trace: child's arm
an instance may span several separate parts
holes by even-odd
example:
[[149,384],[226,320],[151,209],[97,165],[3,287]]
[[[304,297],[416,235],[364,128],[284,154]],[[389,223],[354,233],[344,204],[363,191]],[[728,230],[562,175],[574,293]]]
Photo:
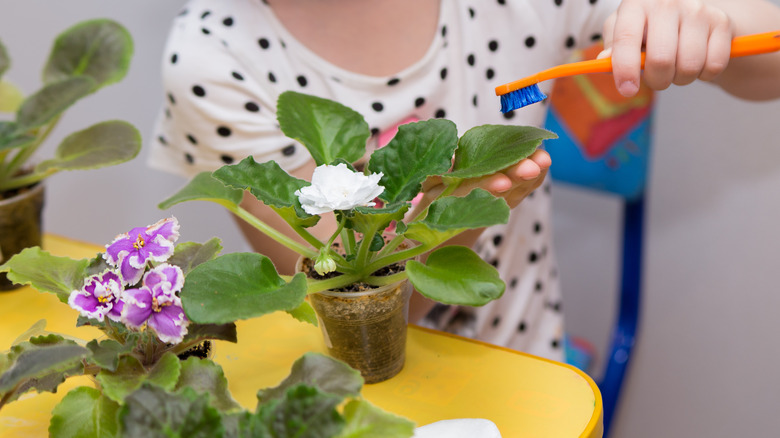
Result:
[[606,54],[611,53],[616,86],[622,94],[629,96],[637,92],[639,80],[639,55],[643,45],[647,54],[643,78],[652,89],[666,89],[670,84],[685,85],[699,79],[716,83],[729,93],[742,98],[758,100],[780,97],[780,52],[729,60],[730,40],[735,36],[776,30],[780,30],[780,8],[765,0],[623,0],[618,9],[605,24],[604,31]]

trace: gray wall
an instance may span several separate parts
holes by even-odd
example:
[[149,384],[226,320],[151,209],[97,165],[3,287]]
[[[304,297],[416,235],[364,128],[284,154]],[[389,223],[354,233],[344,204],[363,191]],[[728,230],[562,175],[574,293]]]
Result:
[[[780,122],[780,102],[755,104],[738,101],[705,84],[666,90],[659,95],[648,209],[644,308],[641,334],[614,431],[615,438],[775,436],[780,432],[780,387],[778,342],[780,305],[778,257],[780,210]],[[130,2],[99,0],[44,1],[40,0],[0,0],[0,37],[8,47],[15,63],[7,76],[28,92],[34,90],[53,36],[81,18],[113,17],[127,26],[136,40],[136,53],[128,78],[77,104],[63,120],[53,140],[101,119],[120,118],[133,122],[148,138],[161,96],[159,68],[167,26],[183,1],[137,0]],[[208,203],[189,203],[164,213],[154,205],[184,183],[181,179],[146,168],[146,150],[136,160],[110,169],[56,175],[49,180],[45,222],[47,231],[101,244],[128,227],[151,223],[172,212],[181,219],[183,240],[203,241],[215,235],[222,238],[228,252],[247,249],[236,228],[222,208]],[[554,186],[556,240],[570,332],[590,338],[601,351],[606,346],[613,308],[610,303],[616,283],[618,201],[558,185]],[[40,155],[45,158],[54,149],[53,141]]]

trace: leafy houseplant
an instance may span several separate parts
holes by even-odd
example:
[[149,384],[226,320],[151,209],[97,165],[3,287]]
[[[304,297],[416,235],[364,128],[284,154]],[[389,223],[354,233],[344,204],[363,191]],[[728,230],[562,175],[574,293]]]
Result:
[[[93,375],[98,387],[81,386],[70,391],[53,410],[49,431],[52,437],[152,437],[159,436],[258,437],[411,437],[414,425],[408,420],[383,412],[359,396],[364,379],[345,364],[320,354],[307,353],[293,365],[291,375],[276,387],[259,391],[257,408],[249,412],[236,403],[229,392],[222,368],[195,347],[210,339],[236,342],[236,324],[199,324],[191,322],[182,310],[183,289],[194,269],[208,260],[218,260],[221,248],[217,238],[202,244],[189,242],[176,244],[179,226],[175,218],[167,218],[147,227],[138,227],[120,235],[94,258],[78,260],[54,256],[36,247],[25,249],[0,267],[17,284],[30,284],[39,291],[53,293],[80,313],[78,325],[92,325],[103,331],[108,339],[77,342],[43,330],[40,324],[21,336],[25,339],[0,356],[0,408],[28,390],[53,391],[70,375]],[[270,301],[265,308],[268,312],[285,307]]]
[[[10,120],[0,120],[0,264],[25,247],[40,245],[41,230],[40,219],[43,200],[43,180],[61,170],[93,169],[125,162],[135,157],[141,149],[141,136],[133,126],[126,122],[115,120],[102,122],[66,136],[50,159],[38,161],[33,157],[54,129],[64,112],[76,102],[105,86],[120,81],[126,75],[133,52],[132,38],[125,28],[112,20],[98,19],[79,23],[58,35],[51,50],[42,75],[43,85],[39,90],[26,97],[9,82],[1,79],[10,66],[9,54],[0,42],[0,111],[13,114]],[[0,290],[11,286],[3,276],[0,280]]]
[[[388,145],[371,153],[364,172],[357,172],[351,164],[363,158],[370,131],[361,114],[330,100],[288,91],[278,96],[277,120],[284,134],[303,143],[318,166],[309,182],[291,176],[273,161],[258,163],[251,157],[212,172],[199,173],[185,187],[159,205],[164,209],[183,201],[204,200],[218,203],[276,241],[299,253],[311,268],[308,275],[301,272],[291,277],[279,276],[269,258],[258,254],[235,254],[202,264],[192,271],[182,304],[190,319],[203,323],[218,323],[265,314],[262,301],[308,295],[317,311],[330,352],[362,371],[369,382],[385,379],[400,370],[396,360],[376,358],[369,352],[362,352],[357,359],[348,354],[357,348],[354,339],[364,337],[379,350],[403,354],[404,348],[384,348],[386,343],[405,336],[405,317],[400,317],[401,329],[382,323],[356,328],[360,316],[354,309],[368,307],[374,313],[366,319],[400,320],[389,314],[406,309],[405,303],[377,308],[376,302],[402,302],[406,294],[402,288],[381,298],[352,301],[346,299],[359,283],[367,288],[387,286],[408,279],[417,291],[428,298],[447,304],[478,306],[500,297],[506,287],[494,268],[465,246],[440,246],[461,232],[507,222],[510,210],[505,201],[477,188],[464,197],[452,196],[461,181],[495,173],[530,155],[546,139],[555,135],[535,127],[492,125],[475,126],[460,137],[452,121],[435,119],[404,125]],[[239,205],[245,189],[278,213],[307,244],[299,243],[248,213]],[[441,176],[447,187],[432,203],[410,212],[411,201],[420,193],[423,181],[432,176]],[[307,229],[329,212],[334,212],[339,228],[325,241],[318,240]],[[323,314],[323,309],[336,301],[351,302],[339,311],[352,329],[334,328],[336,316]],[[391,369],[384,374],[371,369],[378,362],[386,362]],[[337,347],[336,331],[347,346]],[[415,259],[430,252],[425,263]],[[375,198],[382,202],[381,208],[375,208]]]

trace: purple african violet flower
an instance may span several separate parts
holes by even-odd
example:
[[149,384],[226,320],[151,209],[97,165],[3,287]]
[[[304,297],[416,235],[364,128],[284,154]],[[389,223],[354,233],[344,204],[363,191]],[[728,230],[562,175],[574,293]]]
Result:
[[107,245],[103,257],[110,265],[118,267],[123,283],[129,285],[134,285],[142,278],[148,260],[161,262],[167,260],[174,252],[174,242],[179,238],[179,224],[175,217],[160,220],[154,224],[147,227],[140,227],[134,228],[127,233],[118,235],[111,244]]
[[124,294],[125,305],[121,320],[129,327],[139,329],[146,323],[157,335],[160,340],[167,343],[180,343],[187,332],[189,321],[184,314],[180,297],[175,294],[180,291],[184,283],[184,274],[179,267],[168,264],[162,264],[144,274],[142,287],[134,289],[127,289]]
[[92,276],[86,279],[82,289],[72,291],[69,297],[68,302],[71,307],[79,311],[81,315],[90,318],[97,319],[102,321],[106,315],[113,321],[119,321],[121,316],[124,304],[123,300],[121,299],[123,287],[119,276],[113,271],[108,270],[102,273]]

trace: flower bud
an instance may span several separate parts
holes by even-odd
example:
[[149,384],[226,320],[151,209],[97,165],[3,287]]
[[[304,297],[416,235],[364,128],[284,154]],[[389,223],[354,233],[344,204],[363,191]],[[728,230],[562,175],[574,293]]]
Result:
[[317,258],[315,262],[314,268],[316,272],[320,275],[324,275],[328,273],[332,272],[336,270],[336,262],[327,254],[321,253]]

